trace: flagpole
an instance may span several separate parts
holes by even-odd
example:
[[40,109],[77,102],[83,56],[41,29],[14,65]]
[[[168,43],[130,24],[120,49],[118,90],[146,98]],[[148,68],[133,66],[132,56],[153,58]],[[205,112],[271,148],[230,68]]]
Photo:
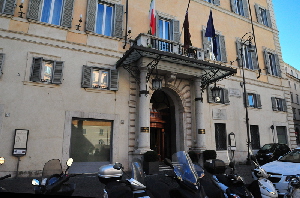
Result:
[[[188,6],[187,7],[185,15],[187,12],[188,12],[190,3],[190,0],[189,0]],[[184,29],[184,24],[182,27],[182,30],[180,34],[181,37],[182,33],[183,29]]]

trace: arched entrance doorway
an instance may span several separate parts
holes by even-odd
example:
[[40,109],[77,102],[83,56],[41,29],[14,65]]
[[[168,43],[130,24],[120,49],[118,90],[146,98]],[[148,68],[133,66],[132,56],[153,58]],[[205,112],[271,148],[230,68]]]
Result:
[[152,108],[150,112],[150,149],[156,151],[160,156],[161,161],[166,158],[171,158],[172,154],[176,152],[176,130],[175,107],[174,102],[171,98],[165,91],[161,90],[156,90],[153,94],[151,98],[150,103],[152,104]]

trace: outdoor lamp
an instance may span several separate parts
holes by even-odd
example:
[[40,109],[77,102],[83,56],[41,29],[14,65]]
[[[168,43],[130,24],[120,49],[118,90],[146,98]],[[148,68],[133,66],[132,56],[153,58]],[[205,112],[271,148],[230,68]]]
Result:
[[248,52],[255,52],[255,48],[254,47],[251,43],[251,41],[249,41],[248,50]]
[[162,80],[156,76],[155,79],[152,79],[152,88],[153,90],[157,90],[162,88]]
[[212,89],[211,87],[212,96],[215,102],[220,102],[221,98],[221,89],[223,88],[217,87],[216,88],[216,84]]

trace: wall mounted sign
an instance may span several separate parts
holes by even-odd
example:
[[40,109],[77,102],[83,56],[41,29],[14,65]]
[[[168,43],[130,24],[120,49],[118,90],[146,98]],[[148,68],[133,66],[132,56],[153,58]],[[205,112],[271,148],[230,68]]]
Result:
[[242,96],[241,91],[240,89],[230,88],[229,89],[229,94],[230,98],[231,96],[240,98]]
[[198,134],[205,134],[205,129],[198,129]]
[[226,109],[213,109],[213,119],[216,120],[227,120],[227,118]]
[[145,133],[149,133],[149,127],[141,127],[140,132]]
[[26,155],[27,147],[27,143],[29,130],[23,129],[16,129],[15,131],[15,135],[14,142],[13,151],[12,155],[17,156],[22,156]]

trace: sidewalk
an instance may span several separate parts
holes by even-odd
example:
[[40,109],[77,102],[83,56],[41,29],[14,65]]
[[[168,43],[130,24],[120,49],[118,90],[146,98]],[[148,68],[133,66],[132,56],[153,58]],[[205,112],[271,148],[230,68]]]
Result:
[[[69,183],[76,183],[76,188],[72,196],[89,197],[93,197],[100,198],[103,196],[103,192],[104,184],[100,183],[98,179],[97,174],[87,174],[83,175],[79,175],[75,177],[70,177]],[[5,188],[8,192],[19,193],[33,193],[33,187],[31,183],[33,178],[29,177],[24,178],[20,177],[21,178],[10,178],[0,181],[0,186]],[[172,187],[176,187],[177,183],[170,178],[165,178],[165,171],[161,171],[158,175],[149,175],[145,177],[146,185],[150,185],[155,182],[152,181],[162,180]],[[253,180],[251,176],[251,165],[242,165],[236,164],[236,173],[243,177],[246,184],[250,184]],[[208,196],[213,198],[218,196],[216,196],[218,189],[210,182],[211,175],[205,171],[205,175],[203,179],[203,185],[206,192]],[[35,179],[40,179],[39,177]]]

